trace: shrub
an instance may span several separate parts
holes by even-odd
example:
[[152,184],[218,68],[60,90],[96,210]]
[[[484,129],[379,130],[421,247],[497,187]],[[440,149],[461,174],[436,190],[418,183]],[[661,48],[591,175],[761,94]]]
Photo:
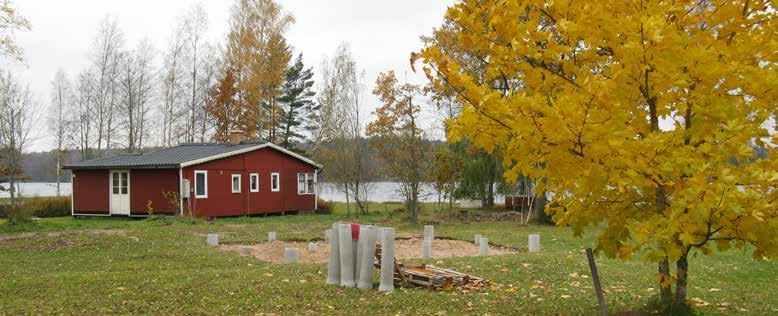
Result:
[[18,206],[8,205],[6,211],[6,215],[9,225],[19,225],[26,224],[32,222],[32,217],[31,212],[24,208]]
[[321,199],[318,199],[318,208],[316,212],[316,214],[332,214],[332,205],[328,202]]
[[31,214],[37,217],[43,218],[50,217],[54,217],[71,216],[71,203],[69,197],[47,197],[45,198],[39,198],[29,199],[23,202],[22,208],[26,210]]

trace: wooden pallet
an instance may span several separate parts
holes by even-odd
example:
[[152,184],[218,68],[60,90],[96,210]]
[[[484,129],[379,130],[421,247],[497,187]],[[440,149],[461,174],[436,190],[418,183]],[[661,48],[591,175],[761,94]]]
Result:
[[[403,264],[394,259],[394,284],[397,286],[412,287],[416,286],[429,288],[434,290],[455,288],[455,287],[473,290],[478,290],[490,284],[489,280],[448,269],[440,268],[426,264]],[[381,248],[381,244],[377,244],[374,266],[380,270],[380,265],[382,253]]]

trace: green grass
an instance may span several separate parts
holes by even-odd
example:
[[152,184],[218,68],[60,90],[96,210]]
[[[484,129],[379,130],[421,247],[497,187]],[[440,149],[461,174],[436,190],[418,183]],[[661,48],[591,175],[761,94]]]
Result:
[[[423,227],[402,222],[402,214],[382,212],[350,218],[342,213],[343,205],[335,203],[336,215],[301,215],[219,219],[213,222],[168,218],[156,220],[125,220],[54,218],[15,228],[0,221],[0,236],[12,236],[24,231],[41,233],[34,237],[0,241],[0,314],[250,314],[265,313],[288,314],[404,314],[533,314],[590,315],[598,312],[583,248],[592,245],[592,235],[574,239],[569,229],[543,226],[524,226],[511,222],[443,222],[436,225],[436,236],[471,240],[476,232],[488,236],[493,243],[525,250],[528,233],[540,232],[544,251],[536,255],[521,251],[514,255],[431,260],[434,264],[485,277],[495,284],[481,292],[446,291],[434,292],[422,289],[400,289],[389,294],[325,286],[326,264],[275,265],[220,251],[205,245],[205,233],[219,233],[224,243],[265,241],[267,231],[277,231],[279,239],[314,239],[323,237],[323,231],[336,221],[350,220],[396,227],[400,232],[421,234]],[[709,304],[693,308],[696,314],[778,314],[778,265],[774,261],[752,260],[748,251],[722,252],[713,257],[697,256],[690,259],[689,298],[697,298]],[[654,265],[637,260],[628,262],[597,258],[608,307],[612,311],[644,311],[655,300]],[[98,229],[125,229],[127,234],[109,235],[92,233]],[[432,221],[435,215],[428,211],[421,221]],[[371,209],[382,210],[383,204],[377,203]],[[46,235],[54,230],[67,233]]]

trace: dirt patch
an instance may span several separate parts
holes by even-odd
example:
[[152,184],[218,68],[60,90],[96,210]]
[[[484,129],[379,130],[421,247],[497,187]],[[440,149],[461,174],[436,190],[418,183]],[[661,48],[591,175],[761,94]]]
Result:
[[[299,248],[299,261],[303,263],[324,263],[328,261],[329,255],[329,244],[321,241],[317,242],[317,252],[308,252],[308,242],[286,241],[275,241],[270,243],[264,243],[248,245],[223,245],[219,248],[225,251],[231,251],[240,253],[242,248],[247,247],[251,249],[251,255],[260,260],[275,263],[282,263],[284,250],[286,248]],[[439,239],[435,239],[432,244],[432,254],[433,258],[477,256],[479,253],[479,247],[473,243],[459,240]],[[420,258],[422,253],[422,239],[415,237],[407,239],[397,239],[395,242],[395,256],[398,260],[413,259]],[[493,246],[490,246],[489,255],[499,255],[513,253],[511,250]]]
[[109,229],[107,230],[95,230],[89,231],[90,234],[99,235],[125,235],[127,234],[127,230],[121,229]]
[[110,230],[96,230],[82,231],[60,232],[36,233],[22,233],[11,235],[4,236],[0,236],[0,242],[10,241],[22,239],[45,238],[53,238],[71,235],[74,235],[85,232],[95,235],[127,235],[127,230],[119,229],[112,229]]

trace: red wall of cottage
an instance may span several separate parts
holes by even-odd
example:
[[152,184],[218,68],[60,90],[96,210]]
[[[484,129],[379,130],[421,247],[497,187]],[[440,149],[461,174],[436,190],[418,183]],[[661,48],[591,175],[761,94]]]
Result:
[[[185,209],[189,209],[190,202],[196,216],[233,216],[271,213],[289,211],[315,210],[315,195],[299,195],[297,191],[297,173],[314,173],[314,167],[295,158],[271,148],[264,148],[247,153],[216,160],[184,168],[183,177],[190,180],[191,187],[190,201],[184,201]],[[207,198],[195,198],[194,189],[194,170],[207,170]],[[241,174],[241,193],[231,193],[231,178],[233,174]],[[249,183],[251,173],[259,173],[259,192],[250,192]],[[271,192],[271,173],[280,173],[280,192]]]
[[[297,173],[314,173],[314,167],[295,158],[270,148],[264,148],[247,153],[216,160],[184,168],[183,177],[190,180],[191,187],[190,200],[184,200],[184,210],[188,212],[190,204],[196,216],[234,216],[295,211],[315,210],[316,204],[316,196],[312,194],[297,194]],[[178,192],[179,184],[179,169],[132,169],[130,173],[130,205],[131,215],[146,215],[149,201],[157,214],[178,214],[178,209],[165,198],[163,192]],[[74,209],[76,214],[110,214],[110,171],[104,170],[74,170]],[[207,198],[194,199],[194,170],[207,170],[208,186]],[[233,174],[241,174],[241,193],[231,193],[231,178]],[[259,173],[259,192],[250,192],[250,173]],[[271,173],[280,173],[280,192],[271,192]]]
[[178,192],[179,174],[178,169],[135,169],[130,171],[130,205],[131,215],[148,215],[148,202],[151,201],[154,212],[158,214],[175,214],[179,211],[175,204],[171,204],[164,196],[164,192]]
[[74,194],[73,199],[73,206],[76,214],[108,214],[109,206],[109,174],[107,170],[74,170],[74,174],[72,189]]

